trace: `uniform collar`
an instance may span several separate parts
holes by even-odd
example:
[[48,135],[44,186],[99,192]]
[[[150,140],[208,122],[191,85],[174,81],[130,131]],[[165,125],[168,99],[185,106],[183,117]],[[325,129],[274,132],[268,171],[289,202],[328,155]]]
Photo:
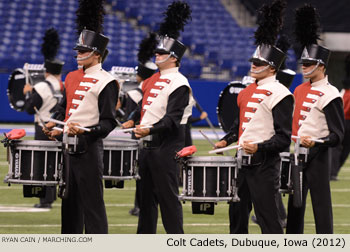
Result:
[[55,78],[57,77],[54,77],[54,76],[50,74],[50,75],[47,76],[46,79],[48,81],[51,83],[55,81],[59,81]]
[[102,68],[102,64],[100,63],[97,64],[87,69],[85,69],[84,73],[86,74],[90,74],[94,72],[94,71],[101,70]]
[[179,68],[180,67],[173,67],[175,68],[171,68],[160,71],[161,76],[164,75],[172,73],[177,73]]
[[328,84],[328,76],[324,76],[326,77],[318,81],[312,83],[310,82],[312,87],[315,87]]
[[274,75],[269,77],[268,77],[261,80],[257,82],[258,87],[259,86],[263,85],[267,83],[275,82],[276,80],[276,75]]

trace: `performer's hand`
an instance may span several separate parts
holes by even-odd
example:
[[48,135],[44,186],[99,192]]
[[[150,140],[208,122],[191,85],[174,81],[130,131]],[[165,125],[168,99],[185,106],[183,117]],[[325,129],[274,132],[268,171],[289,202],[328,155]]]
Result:
[[[218,142],[217,142],[213,148],[214,149],[223,148],[227,146],[227,142],[226,140],[222,140]],[[223,155],[223,152],[220,152],[218,153],[215,154],[222,155]]]
[[207,112],[203,111],[200,116],[200,120],[202,120],[208,117],[208,116]]
[[119,97],[115,108],[116,110],[116,111],[120,108],[121,108],[122,105]]
[[23,89],[23,94],[26,95],[26,93],[31,92],[32,92],[33,87],[29,84],[25,84],[24,88]]
[[256,153],[258,149],[258,145],[256,144],[251,144],[249,143],[253,141],[244,141],[242,145],[241,145],[244,150],[247,154],[252,154]]
[[300,139],[300,144],[304,147],[309,148],[314,147],[315,143],[315,142],[310,139],[312,137],[310,136],[301,136]]
[[43,133],[47,136],[49,136],[49,134],[52,129],[52,128],[56,126],[56,123],[50,122],[49,122],[44,125],[46,126],[42,128]]
[[125,122],[122,124],[122,127],[123,129],[130,128],[134,127],[135,124],[133,120],[129,120]]
[[145,128],[141,129],[140,127],[144,126],[142,125],[136,125],[136,129],[133,130],[133,133],[134,131],[136,137],[139,138],[145,137],[145,136],[149,135],[150,131],[150,129],[149,128]]
[[80,124],[71,122],[70,122],[66,125],[68,126],[68,130],[67,132],[69,136],[80,135],[84,133],[84,130],[80,129],[74,126],[80,126]]
[[62,134],[62,131],[58,130],[52,130],[47,134],[46,134],[50,140],[56,140],[56,137]]

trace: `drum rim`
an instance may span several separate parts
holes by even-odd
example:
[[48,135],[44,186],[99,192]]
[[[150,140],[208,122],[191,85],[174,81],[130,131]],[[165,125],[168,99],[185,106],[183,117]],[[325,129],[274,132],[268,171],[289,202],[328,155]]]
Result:
[[[10,75],[8,79],[8,85],[6,91],[8,98],[10,107],[15,110],[21,112],[24,110],[24,106],[20,107],[16,105],[13,99],[13,94],[11,91],[15,87],[12,87],[13,85],[12,79],[14,78],[14,74],[16,73],[24,74],[25,76],[25,72],[23,68],[16,68]],[[23,95],[23,101],[25,101],[25,97]]]
[[132,139],[114,138],[110,138],[106,139],[103,139],[103,146],[106,147],[128,148],[133,147],[138,148],[139,144],[139,141],[137,140]]
[[62,144],[62,142],[58,142],[49,140],[12,140],[12,142],[14,142],[16,146],[32,146],[49,147],[60,147]]
[[213,161],[213,162],[217,161],[221,163],[226,162],[235,162],[235,158],[232,156],[192,156],[194,157],[190,157],[187,161],[189,163],[194,162],[198,162]]

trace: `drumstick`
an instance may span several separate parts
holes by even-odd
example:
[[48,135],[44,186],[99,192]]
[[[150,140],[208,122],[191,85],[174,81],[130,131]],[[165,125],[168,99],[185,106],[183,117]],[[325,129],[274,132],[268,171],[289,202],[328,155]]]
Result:
[[[51,118],[47,120],[61,125],[62,125],[66,126],[68,124],[65,122],[61,121]],[[90,132],[91,130],[91,129],[80,126],[75,125],[73,126],[79,129],[81,129],[85,131]]]
[[63,129],[62,128],[54,127],[51,129],[56,130],[63,132]]
[[[138,128],[130,128],[126,129],[116,130],[116,132],[121,132],[125,133],[133,131],[135,129],[136,129]],[[154,126],[150,125],[146,126],[148,125],[144,126],[143,126],[138,129],[140,129],[152,128]]]
[[44,120],[43,120],[39,111],[36,107],[35,105],[34,108],[35,111],[38,116],[39,120],[43,126],[47,131],[50,131],[49,128],[46,127]]
[[215,144],[201,131],[203,130],[199,130],[199,131],[208,142],[214,147],[215,147]]
[[[213,150],[209,151],[209,154],[218,153],[225,151],[234,149],[238,149],[242,148],[241,145],[233,145],[235,146],[230,146],[222,148],[220,148]],[[263,140],[257,140],[259,141],[250,142],[250,144],[258,144],[263,142]]]
[[[324,143],[324,140],[321,139],[309,138],[309,140],[319,143]],[[302,137],[298,136],[293,136],[292,134],[291,138],[299,139]]]

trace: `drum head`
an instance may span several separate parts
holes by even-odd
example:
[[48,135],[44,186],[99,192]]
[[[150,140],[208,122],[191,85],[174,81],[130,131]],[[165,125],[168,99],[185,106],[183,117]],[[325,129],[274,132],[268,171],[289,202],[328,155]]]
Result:
[[13,71],[14,72],[10,75],[9,79],[7,92],[9,101],[11,108],[15,109],[17,111],[24,111],[25,97],[23,94],[23,89],[25,85],[25,74],[23,70],[24,69],[18,68]]
[[235,118],[239,117],[239,111],[237,103],[237,99],[239,92],[243,90],[246,86],[242,84],[242,83],[238,81],[236,81],[229,83],[229,85],[220,93],[217,109],[217,114],[220,127],[226,132],[228,132],[232,126]]

